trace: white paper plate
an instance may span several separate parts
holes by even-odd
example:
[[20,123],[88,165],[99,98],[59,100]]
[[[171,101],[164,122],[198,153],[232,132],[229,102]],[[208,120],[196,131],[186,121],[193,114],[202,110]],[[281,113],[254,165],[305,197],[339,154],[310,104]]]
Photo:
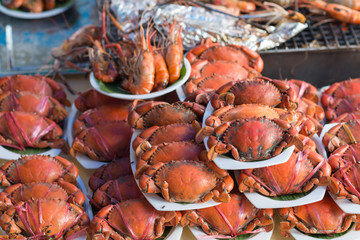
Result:
[[[326,186],[316,186],[311,192],[305,196],[294,200],[276,200],[265,196],[259,193],[255,192],[249,193],[251,192],[244,192],[244,194],[253,205],[258,208],[282,208],[293,207],[307,204],[315,202],[322,200],[325,194],[326,190]],[[319,153],[321,155],[327,160],[326,152],[321,142],[319,137],[315,134],[311,139],[316,143],[316,146]],[[236,181],[238,180],[239,172],[235,172]]]
[[184,87],[182,86],[178,88],[176,88],[176,92],[178,97],[180,101],[185,101],[186,97],[187,97],[185,91],[184,92]]
[[[32,154],[19,154],[11,151],[7,149],[2,146],[0,146],[0,158],[6,160],[12,160],[20,158],[21,156],[28,155],[34,155]],[[49,149],[49,150],[37,153],[35,154],[49,155],[55,157],[53,156],[58,156],[61,152],[63,150],[55,148],[53,148]],[[62,137],[65,141],[66,143],[68,134],[67,132],[69,123],[69,118],[66,118],[64,122],[63,132],[63,136]],[[66,108],[67,111],[70,111],[68,110],[70,109]]]
[[12,17],[24,19],[38,19],[51,17],[59,14],[64,12],[70,8],[75,2],[75,0],[68,0],[68,2],[63,5],[63,6],[55,8],[51,10],[44,11],[39,13],[35,13],[27,12],[20,10],[15,10],[7,8],[0,3],[0,12]]
[[191,71],[191,66],[189,62],[185,57],[184,59],[184,64],[186,71],[184,77],[173,84],[169,86],[162,90],[154,92],[147,94],[136,95],[123,93],[112,93],[105,91],[104,90],[100,88],[99,82],[95,77],[93,73],[93,71],[90,75],[90,83],[93,88],[99,92],[105,95],[116,98],[121,99],[131,100],[140,99],[149,99],[158,97],[164,95],[173,91],[178,88],[179,88],[186,82],[190,75]]
[[182,228],[179,224],[178,226],[172,228],[168,235],[163,239],[166,240],[179,240],[181,237],[183,230],[183,226]]
[[[159,211],[181,211],[197,209],[205,208],[215,206],[221,204],[220,202],[216,202],[213,200],[208,201],[203,203],[192,203],[188,204],[168,202],[157,194],[151,193],[144,193],[143,191],[143,193],[145,197],[154,208]],[[135,174],[136,170],[136,156],[135,152],[132,147],[130,147],[130,161],[133,174]],[[133,142],[139,134],[141,134],[142,130],[135,130],[132,137],[130,146],[131,146]],[[136,181],[139,187],[139,182],[136,178]]]
[[[89,169],[96,169],[108,163],[109,162],[105,162],[97,161],[93,160],[86,155],[84,154],[79,153],[75,156],[78,161],[84,168]],[[67,131],[66,129],[67,134],[67,138],[70,148],[74,139],[73,136],[73,125],[76,119],[78,114],[78,110],[74,104],[72,104],[68,118]]]
[[[335,238],[331,238],[331,239],[336,240],[349,240],[351,239],[356,240],[360,239],[360,231],[355,231],[355,223],[354,226],[345,234],[339,237]],[[294,228],[290,230],[290,234],[297,240],[318,240],[322,238],[317,238],[309,236],[301,232]]]
[[[223,155],[219,155],[215,157],[214,162],[220,169],[234,170],[249,169],[266,167],[275,165],[287,162],[295,148],[295,146],[291,146],[283,151],[282,153],[274,157],[265,160],[257,161],[252,161],[246,162],[238,161],[232,158]],[[206,126],[205,122],[208,117],[214,112],[214,108],[212,106],[210,102],[207,105],[203,118],[202,126]],[[209,148],[207,144],[208,140],[208,136],[204,140],[205,147],[209,152]]]
[[[93,214],[92,208],[89,201],[88,194],[88,190],[87,190],[85,185],[81,178],[78,176],[76,180],[77,182],[77,186],[83,193],[85,195],[84,208],[85,213],[87,214],[91,222],[91,219],[92,221],[94,215]],[[87,239],[86,234],[86,232],[84,232],[85,236],[80,236],[76,238],[73,239],[75,240],[85,240]],[[3,230],[1,227],[0,230],[1,235],[7,235]],[[1,192],[6,188],[0,188],[0,192]]]
[[[200,227],[189,227],[190,230],[195,237],[196,239],[201,240],[205,239],[209,240],[214,239],[218,239],[216,238],[210,238],[211,235],[207,235]],[[248,238],[246,239],[253,240],[270,240],[271,236],[272,236],[273,230],[272,230],[268,232],[260,232],[252,235]],[[206,238],[202,237],[205,236],[206,236]]]
[[354,203],[348,199],[337,199],[337,196],[328,191],[328,192],[335,202],[341,209],[343,211],[346,213],[356,214],[360,214],[360,205],[355,203]]

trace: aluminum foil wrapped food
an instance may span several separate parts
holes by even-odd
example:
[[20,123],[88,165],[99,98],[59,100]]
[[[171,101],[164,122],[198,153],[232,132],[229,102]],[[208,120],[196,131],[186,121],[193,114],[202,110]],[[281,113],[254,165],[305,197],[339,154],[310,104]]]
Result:
[[[203,7],[195,6],[171,4],[166,4],[156,5],[156,1],[149,0],[143,1],[142,6],[123,0],[113,0],[111,8],[116,14],[119,22],[123,22],[127,18],[127,22],[123,23],[123,30],[125,33],[137,28],[139,24],[144,24],[152,19],[156,28],[168,34],[170,24],[175,21],[179,23],[183,29],[182,34],[184,49],[187,50],[195,47],[204,38],[210,37],[214,41],[229,44],[245,45],[251,49],[257,51],[274,48],[297,34],[308,26],[305,24],[287,19],[283,11],[276,11],[277,7],[267,11],[262,11],[257,14],[256,12],[249,15],[233,16],[215,11],[211,11]],[[267,22],[260,28],[248,23],[251,19],[255,19]],[[134,15],[141,16],[141,11],[145,11],[142,17],[139,21],[129,21]]]

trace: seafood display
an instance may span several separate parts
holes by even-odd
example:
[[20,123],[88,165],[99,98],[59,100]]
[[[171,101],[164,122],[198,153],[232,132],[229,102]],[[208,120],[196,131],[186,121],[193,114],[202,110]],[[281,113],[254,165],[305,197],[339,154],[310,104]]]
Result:
[[53,9],[59,4],[69,1],[70,0],[35,0],[31,1],[23,0],[2,0],[1,3],[6,7],[12,9],[17,9],[33,13],[38,13],[49,10]]

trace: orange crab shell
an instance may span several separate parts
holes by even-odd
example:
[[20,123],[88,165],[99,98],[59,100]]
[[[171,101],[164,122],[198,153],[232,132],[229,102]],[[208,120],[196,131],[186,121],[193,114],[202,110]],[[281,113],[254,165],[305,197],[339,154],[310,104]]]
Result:
[[181,214],[179,212],[169,211],[157,211],[143,198],[135,199],[129,200],[112,205],[108,205],[100,210],[91,222],[89,232],[93,239],[138,239],[142,238],[147,239],[156,239],[162,235],[166,226],[176,226],[179,222],[181,218]]
[[181,222],[182,226],[189,225],[199,225],[206,234],[213,235],[218,238],[225,235],[226,237],[230,236],[234,237],[252,231],[257,227],[259,227],[266,231],[271,231],[273,227],[273,209],[260,210],[254,207],[246,198],[243,194],[233,193],[232,192],[230,202],[221,204],[213,207],[187,211],[183,216]]
[[64,158],[58,156],[54,157],[43,155],[27,155],[29,156],[24,156],[16,160],[9,161],[1,166],[0,178],[0,182],[2,186],[10,186],[11,184],[20,183],[47,182],[53,182],[57,181],[61,178],[70,183],[76,184],[76,179],[78,175],[78,170],[76,166],[71,162]]

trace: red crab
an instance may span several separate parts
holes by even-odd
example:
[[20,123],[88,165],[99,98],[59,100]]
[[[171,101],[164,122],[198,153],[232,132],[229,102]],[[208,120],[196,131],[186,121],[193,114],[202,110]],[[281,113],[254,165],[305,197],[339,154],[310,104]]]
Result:
[[35,93],[23,91],[15,92],[9,92],[11,91],[0,94],[0,112],[20,111],[24,112],[35,113],[42,117],[46,117],[56,122],[60,122],[64,120],[68,116],[68,112],[60,102],[54,98],[50,96],[46,96],[38,95]]
[[301,80],[291,79],[289,81],[288,79],[288,84],[294,89],[297,94],[297,99],[306,99],[312,101],[312,102],[317,104],[319,101],[318,91],[316,87],[309,83]]
[[360,163],[353,163],[349,162],[342,166],[336,171],[332,174],[331,179],[331,183],[329,186],[329,190],[339,198],[344,198],[349,199],[356,204],[360,204],[360,186],[358,181],[360,173]]
[[219,168],[212,162],[195,161],[185,160],[180,160],[176,161],[170,161],[166,163],[159,162],[147,170],[139,179],[139,185],[142,191],[149,193],[161,193],[165,200],[172,202],[205,202],[211,199],[222,202],[227,202],[231,199],[229,193],[233,188],[233,180],[230,175],[226,171]]
[[224,85],[217,90],[214,96],[211,101],[212,105],[215,109],[228,105],[235,104],[233,105],[248,104],[260,104],[267,105],[271,107],[278,107],[285,108],[288,110],[292,110],[297,108],[296,99],[297,95],[295,91],[286,81],[271,79],[263,77],[258,77],[253,81],[236,81],[230,82]]
[[141,134],[139,134],[133,142],[132,148],[135,150],[137,155],[140,155],[141,145],[144,145],[146,141],[152,145],[156,145],[167,142],[182,141],[187,141],[194,140],[197,131],[201,128],[198,122],[194,121],[193,124],[185,123],[176,123],[168,125],[162,126],[154,126],[144,130]]
[[189,51],[186,57],[192,65],[200,60],[215,61],[223,60],[236,63],[242,66],[246,65],[251,67],[260,73],[263,69],[264,64],[262,59],[259,54],[245,46],[233,45],[227,45],[223,46],[219,43],[214,43],[209,37],[204,41],[203,39],[201,45],[198,46]]
[[48,239],[52,238],[57,239],[68,239],[77,236],[85,231],[90,222],[88,217],[82,209],[73,204],[70,204],[64,201],[56,199],[37,199],[33,200],[29,200],[24,202],[20,202],[6,211],[0,218],[0,225],[5,232],[13,239],[15,238],[40,239]]
[[267,159],[273,156],[280,154],[283,148],[288,146],[295,145],[298,149],[302,149],[303,145],[299,138],[295,136],[298,134],[291,126],[291,125],[280,119],[275,119],[271,120],[264,118],[252,118],[248,119],[235,120],[221,124],[220,126],[213,129],[206,127],[200,130],[196,137],[196,140],[199,144],[207,135],[209,138],[207,144],[209,148],[208,157],[211,161],[219,154],[225,154],[230,152],[235,159],[241,161],[250,161]]
[[119,108],[126,107],[130,108],[132,102],[119,99],[117,99],[104,95],[93,89],[87,91],[80,94],[75,100],[75,105],[79,111],[83,112],[87,110],[92,108],[96,108],[103,105],[115,105],[121,107]]
[[324,135],[322,141],[324,145],[327,149],[328,151],[333,152],[337,148],[344,145],[349,144],[356,144],[360,139],[360,127],[359,120],[351,120],[345,123],[340,123],[333,127],[327,132]]
[[107,239],[111,240],[124,239],[155,239],[160,237],[164,232],[165,226],[176,226],[179,222],[181,218],[181,214],[173,211],[157,211],[143,198],[139,199],[135,199],[129,200],[112,205],[108,205],[100,210],[91,222],[89,232],[93,239]]
[[348,96],[360,94],[360,78],[356,78],[354,79],[350,79],[345,81],[333,83],[329,88],[324,91],[321,97],[321,102],[323,106],[328,106],[338,99],[345,98]]
[[31,199],[36,199],[40,198],[45,199],[60,199],[76,205],[80,206],[84,203],[85,199],[85,195],[74,185],[68,182],[62,181],[64,180],[60,180],[52,183],[43,182],[31,183],[24,184],[20,183],[9,186],[4,191],[0,193],[0,210],[6,210],[12,205],[22,201],[27,201]]
[[141,151],[138,151],[138,157],[136,165],[136,171],[135,176],[138,178],[145,171],[150,167],[158,163],[166,163],[172,160],[199,160],[201,154],[205,152],[205,147],[196,143],[193,141],[179,141],[177,142],[167,142],[153,146],[147,142],[141,143]]
[[71,183],[76,184],[76,179],[78,175],[78,170],[76,166],[71,162],[59,156],[53,157],[48,156],[44,155],[31,155],[27,156],[24,156],[16,160],[9,161],[1,166],[0,177],[0,183],[3,187],[18,183],[24,183],[22,184],[37,182],[49,182],[49,183],[57,181],[62,178],[67,182]]
[[235,78],[228,76],[216,74],[210,76],[206,77],[202,77],[190,79],[186,84],[184,88],[185,92],[188,94],[193,94],[197,95],[200,93],[211,91],[215,91],[221,87],[223,85],[229,82],[237,80],[241,80],[243,79]]
[[344,113],[340,115],[333,119],[330,123],[336,123],[347,122],[351,120],[355,120],[360,119],[360,112],[356,111],[354,112],[348,113]]
[[70,154],[75,157],[79,153],[87,154],[90,158],[99,161],[111,161],[117,158],[129,155],[128,154],[131,137],[133,131],[127,121],[127,110],[112,106],[103,106],[96,110],[94,109],[85,111],[75,122],[73,126],[73,131],[75,137],[70,150]]
[[93,202],[95,206],[99,209],[106,206],[131,199],[142,198],[143,196],[137,185],[133,176],[127,176],[116,178],[118,179],[108,181],[94,192],[93,198]]
[[336,99],[326,106],[324,105],[326,109],[326,117],[328,121],[331,121],[337,118],[341,115],[348,113],[348,114],[353,113],[354,115],[358,115],[359,114],[360,100],[360,91],[359,89],[359,94],[355,95],[350,95],[343,98]]
[[232,193],[231,196],[230,202],[221,204],[213,207],[187,211],[183,216],[181,220],[181,226],[192,225],[190,226],[196,225],[200,226],[206,234],[211,235],[215,238],[222,238],[235,237],[244,234],[251,233],[255,233],[263,231],[271,231],[273,228],[273,209],[263,209],[263,210],[255,208],[246,198],[243,194],[238,194]]
[[311,136],[315,133],[322,131],[322,125],[317,122],[317,121],[307,117],[303,114],[299,112],[295,111],[288,111],[284,109],[278,108],[273,108],[266,105],[256,104],[243,104],[235,106],[230,105],[220,108],[216,110],[206,119],[205,124],[211,127],[217,127],[225,122],[229,122],[233,120],[241,119],[245,119],[257,117],[264,117],[268,119],[281,119],[277,121],[284,121],[290,124],[296,129],[299,129],[299,133],[304,135]]
[[89,186],[93,192],[104,184],[108,181],[110,180],[114,180],[122,176],[126,176],[131,174],[132,173],[131,168],[130,161],[129,157],[124,157],[115,160],[107,164],[102,166],[94,171],[92,175],[90,177],[88,183]]
[[43,76],[17,75],[7,76],[0,79],[0,93],[3,93],[9,91],[13,92],[18,91],[28,91],[40,95],[47,96],[51,96],[58,100],[65,105],[70,106],[70,102],[66,99],[66,95],[61,86],[56,82],[52,79]]
[[196,120],[200,122],[205,111],[205,107],[196,103],[186,102],[178,102],[171,104],[164,102],[147,101],[139,104],[134,103],[136,106],[134,108],[129,114],[128,120],[130,125],[135,128],[139,129],[148,128],[154,126],[160,126],[167,125],[175,123],[191,123]]
[[39,148],[44,148],[48,147],[55,148],[62,148],[64,145],[64,141],[61,137],[63,133],[61,127],[51,120],[32,113],[29,113],[16,111],[14,112],[0,112],[0,145],[6,146],[18,149],[23,151],[26,147]]
[[333,172],[334,172],[340,169],[339,168],[343,167],[347,164],[351,164],[360,163],[360,157],[359,159],[360,153],[360,143],[356,143],[358,144],[345,145],[341,146],[338,148],[333,152],[331,154],[328,159],[328,163],[331,165]]
[[280,217],[280,231],[282,235],[287,237],[290,236],[289,230],[295,227],[300,231],[306,234],[319,234],[332,235],[336,233],[346,232],[351,226],[352,222],[356,223],[355,229],[359,231],[359,215],[344,213],[337,205],[327,193],[322,200],[314,203],[313,203],[296,207],[288,208],[282,208],[278,210]]
[[331,172],[331,167],[322,156],[309,149],[305,149],[304,151],[297,152],[293,152],[290,158],[287,162],[273,166],[242,171],[238,179],[240,192],[250,191],[251,192],[256,191],[267,196],[274,196],[297,193],[310,191],[315,185],[327,185],[330,183],[329,179]]

